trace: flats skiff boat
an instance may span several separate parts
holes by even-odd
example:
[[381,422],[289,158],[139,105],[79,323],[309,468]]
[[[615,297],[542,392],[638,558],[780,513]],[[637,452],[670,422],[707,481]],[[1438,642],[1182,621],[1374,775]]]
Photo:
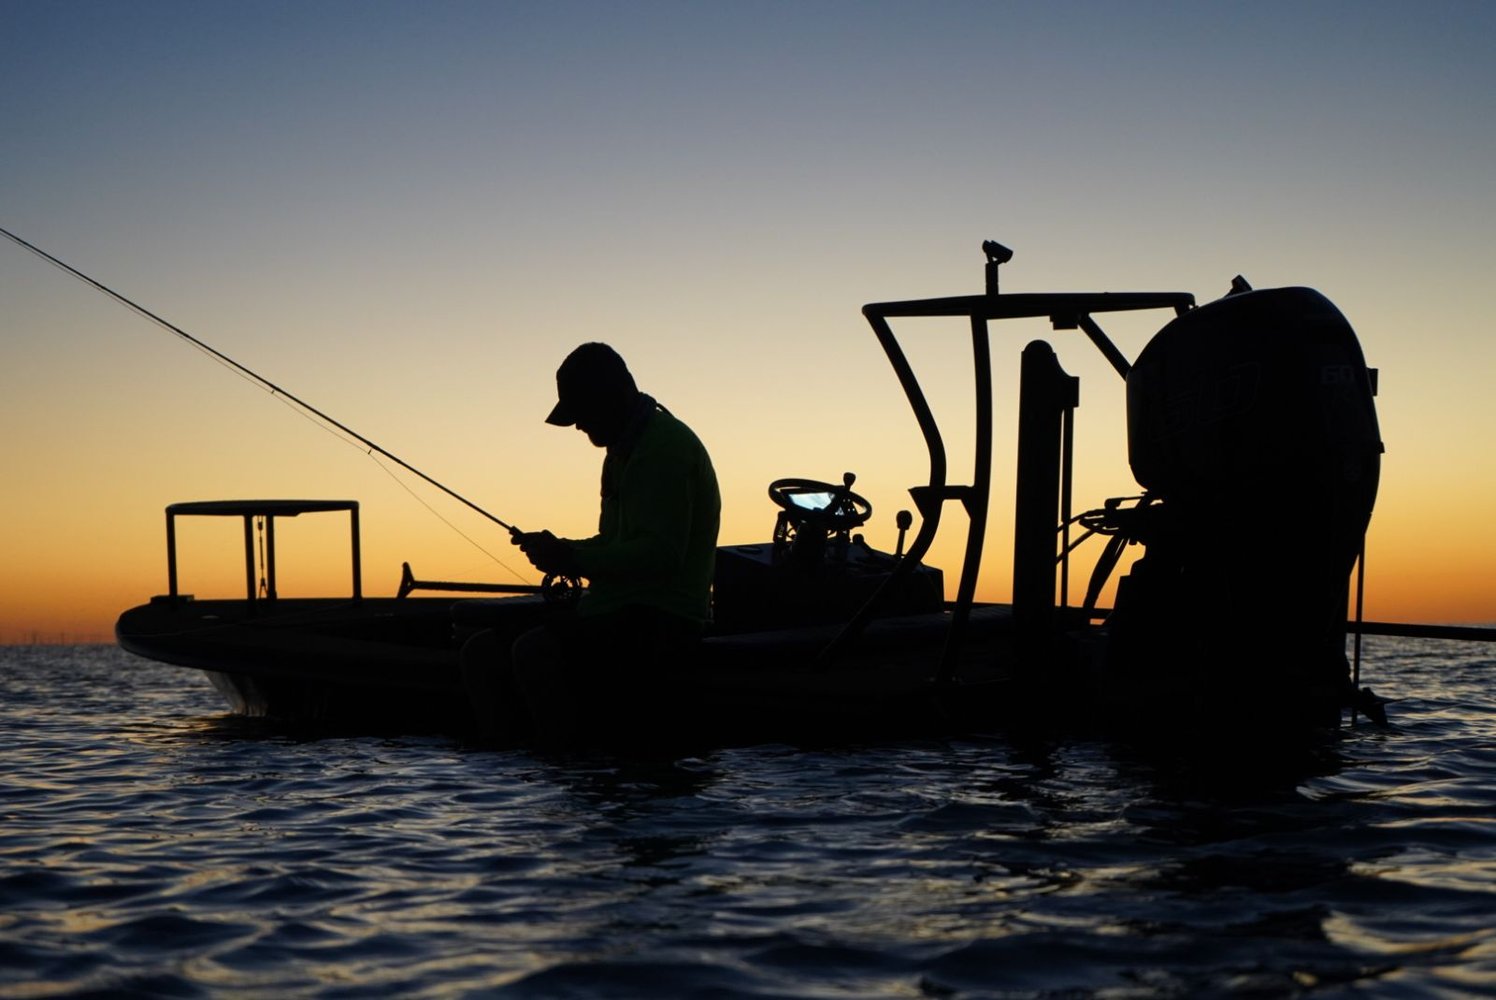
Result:
[[[1336,725],[1346,709],[1376,710],[1376,700],[1352,683],[1346,653],[1349,584],[1376,495],[1382,447],[1374,407],[1375,379],[1348,322],[1326,298],[1307,288],[1252,289],[1239,277],[1225,297],[1201,306],[1186,292],[1000,293],[996,276],[1012,251],[988,242],[984,291],[974,295],[869,304],[862,311],[896,374],[928,451],[928,477],[910,490],[912,512],[899,511],[896,551],[875,551],[857,531],[873,513],[848,473],[838,483],[786,478],[768,487],[779,509],[770,541],[719,548],[711,631],[683,661],[631,672],[628,686],[578,692],[609,739],[640,742],[661,731],[719,742],[848,738],[1105,720],[1143,732],[1274,731]],[[257,499],[177,503],[166,508],[167,592],[121,614],[115,631],[122,647],[147,658],[203,671],[237,712],[333,726],[465,729],[472,723],[459,663],[464,642],[485,629],[507,640],[555,615],[576,582],[515,586],[417,579],[407,562],[395,597],[363,594],[358,502],[348,500]],[[1138,487],[1074,512],[1071,442],[1079,384],[1038,339],[1021,351],[1011,604],[974,600],[992,496],[992,329],[1003,321],[1035,318],[1088,338],[1125,382],[1128,456]],[[911,316],[964,318],[971,338],[976,403],[971,482],[950,482],[944,438],[892,325]],[[282,598],[276,594],[275,523],[312,514],[346,515],[350,524],[348,592],[320,599]],[[235,517],[244,523],[244,596],[200,599],[178,588],[176,522],[182,517]],[[1099,325],[1108,313],[1159,310],[1167,319],[1135,360],[1128,361]],[[948,601],[944,574],[924,561],[939,528],[954,519],[965,529],[966,548]],[[1076,543],[1093,535],[1105,544],[1080,602],[1070,603],[1070,559]],[[1098,595],[1129,544],[1144,551],[1119,581],[1113,608],[1098,607]]]

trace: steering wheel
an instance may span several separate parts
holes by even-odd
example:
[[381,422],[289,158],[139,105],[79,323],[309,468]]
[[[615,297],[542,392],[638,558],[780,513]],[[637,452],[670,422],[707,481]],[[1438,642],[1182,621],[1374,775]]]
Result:
[[865,523],[872,514],[871,505],[866,499],[850,490],[856,476],[847,472],[841,486],[814,480],[794,478],[779,479],[771,483],[768,489],[769,497],[785,511],[787,517],[798,527],[818,528],[828,533],[847,532]]

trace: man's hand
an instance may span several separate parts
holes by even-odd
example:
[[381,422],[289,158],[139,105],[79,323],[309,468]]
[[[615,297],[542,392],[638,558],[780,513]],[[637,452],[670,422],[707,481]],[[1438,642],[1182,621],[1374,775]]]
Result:
[[512,536],[512,543],[520,548],[535,568],[546,574],[575,577],[580,575],[575,554],[570,545],[547,531],[526,533],[517,533]]

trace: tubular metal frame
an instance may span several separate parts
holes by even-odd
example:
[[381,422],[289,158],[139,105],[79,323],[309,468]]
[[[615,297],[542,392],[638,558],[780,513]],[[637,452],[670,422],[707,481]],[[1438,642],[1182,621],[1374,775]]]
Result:
[[[883,593],[889,593],[926,555],[938,530],[945,501],[960,500],[968,516],[968,537],[949,629],[936,677],[941,685],[956,681],[956,665],[973,604],[990,504],[993,433],[992,420],[993,380],[989,322],[1023,318],[1047,318],[1054,330],[1081,329],[1124,379],[1129,365],[1091,316],[1097,313],[1171,308],[1179,316],[1194,308],[1194,295],[1180,292],[1098,293],[1039,293],[999,294],[989,273],[989,294],[871,303],[862,310],[889,361],[913,411],[929,454],[929,483],[909,489],[922,521],[906,555],[889,577],[822,652],[820,662],[827,666],[865,627],[875,613]],[[945,445],[926,396],[890,324],[890,318],[966,317],[970,320],[976,400],[973,480],[970,485],[950,485]],[[1066,447],[1063,461],[1065,482],[1070,482],[1070,450]]]

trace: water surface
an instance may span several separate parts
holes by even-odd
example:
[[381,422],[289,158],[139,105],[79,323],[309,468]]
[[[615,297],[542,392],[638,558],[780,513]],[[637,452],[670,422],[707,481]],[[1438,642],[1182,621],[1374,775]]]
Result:
[[750,747],[654,761],[487,751],[447,739],[297,735],[229,716],[199,674],[138,660],[109,646],[3,648],[0,660],[0,996],[188,996],[849,997],[1470,996],[1496,993],[1496,652],[1476,643],[1367,639],[1366,679],[1397,700],[1392,730],[1359,726],[1294,766],[1233,775],[1097,739],[1013,740],[1000,735],[855,748]]

